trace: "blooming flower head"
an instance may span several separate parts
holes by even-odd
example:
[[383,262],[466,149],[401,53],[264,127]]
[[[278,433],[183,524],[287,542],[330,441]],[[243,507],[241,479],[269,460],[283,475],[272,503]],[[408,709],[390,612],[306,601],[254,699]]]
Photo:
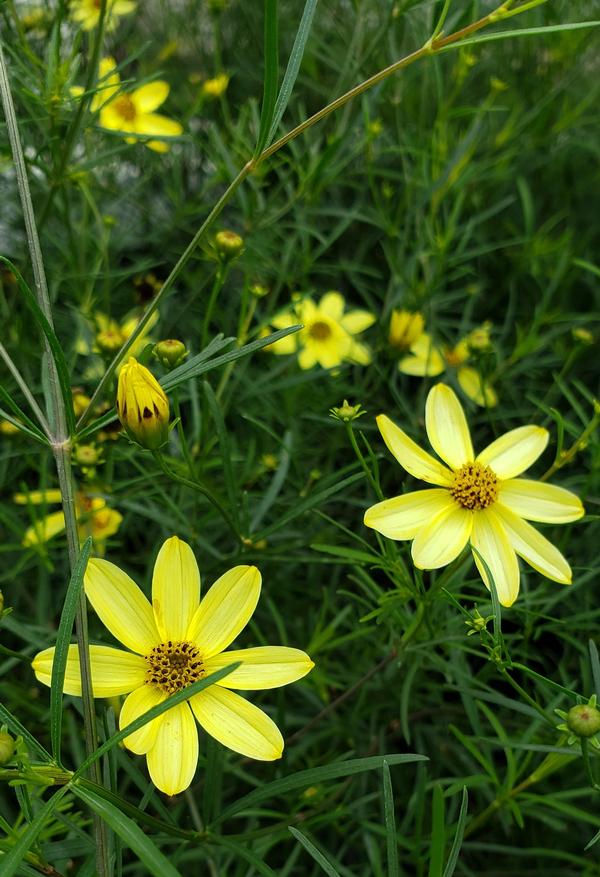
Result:
[[215,77],[205,80],[202,86],[202,95],[206,97],[215,99],[221,97],[227,89],[230,77],[226,73],[222,73]]
[[143,447],[152,450],[160,448],[167,441],[169,428],[169,401],[164,391],[152,373],[133,357],[129,357],[127,364],[122,367],[119,376],[117,394],[117,412],[121,423],[129,435]]
[[426,404],[426,428],[430,443],[444,463],[439,462],[422,449],[384,414],[376,420],[387,447],[407,472],[437,487],[409,493],[378,503],[366,511],[364,523],[393,540],[412,539],[412,560],[419,569],[437,569],[452,562],[469,542],[472,547],[475,561],[486,586],[491,587],[481,557],[491,572],[501,605],[510,606],[518,595],[519,583],[518,555],[541,574],[559,583],[571,584],[572,576],[569,564],[555,546],[527,522],[532,521],[559,524],[577,520],[585,513],[579,497],[564,488],[520,477],[542,454],[550,438],[546,429],[533,425],[522,426],[503,434],[475,457],[464,412],[454,392],[446,384],[436,384],[429,393]]
[[[237,753],[266,762],[281,757],[284,745],[280,730],[263,711],[231,690],[259,690],[279,687],[298,680],[308,673],[314,664],[302,650],[286,647],[267,646],[224,652],[247,625],[259,600],[262,576],[254,566],[235,566],[219,578],[200,602],[200,573],[190,545],[173,536],[163,543],[155,563],[152,582],[152,605],[128,575],[107,560],[90,559],[84,579],[85,593],[105,627],[130,651],[103,645],[90,646],[92,684],[95,697],[127,695],[118,720],[121,729],[177,691],[230,664],[240,662],[240,666],[224,678],[159,716],[123,740],[131,751],[146,756],[149,773],[156,787],[170,796],[185,790],[191,783],[198,763],[198,733],[195,720],[214,738]],[[65,694],[82,696],[77,645],[69,647],[64,687]],[[50,686],[54,647],[37,654],[32,665],[38,680]]]
[[489,349],[491,324],[486,322],[473,330],[453,347],[440,347],[435,345],[430,335],[423,330],[410,346],[410,352],[399,361],[398,368],[404,374],[421,377],[435,377],[450,369],[456,369],[456,376],[458,383],[465,395],[478,405],[484,407],[494,407],[498,400],[496,392],[477,370],[468,364],[474,352]]
[[419,312],[411,312],[406,310],[394,309],[391,315],[388,339],[390,344],[400,350],[408,350],[414,344],[424,331],[425,323],[423,315]]
[[375,322],[375,315],[363,310],[356,310],[345,313],[345,300],[339,292],[331,291],[323,296],[317,304],[309,297],[303,299],[296,304],[293,311],[276,316],[271,322],[276,329],[286,328],[301,323],[304,327],[301,331],[271,344],[267,349],[276,354],[288,354],[297,353],[299,365],[303,369],[308,369],[317,364],[326,369],[334,368],[348,360],[365,366],[371,362],[371,354],[369,348],[354,337],[370,327]]
[[[99,21],[101,4],[100,0],[72,0],[70,15],[73,21],[80,23],[83,30],[90,30],[97,26]],[[135,10],[137,4],[132,0],[107,0],[105,18],[105,31],[113,31],[118,23],[118,18],[129,14]]]
[[[103,553],[107,539],[118,531],[122,521],[122,516],[117,510],[108,507],[105,500],[100,497],[91,497],[80,491],[75,498],[75,508],[81,541],[89,536],[93,539],[95,550],[99,553]],[[48,541],[65,530],[65,519],[62,511],[56,511],[43,516],[27,529],[22,540],[23,547],[37,547]],[[61,491],[56,489],[16,493],[13,500],[20,505],[36,506],[57,504],[61,502]]]
[[[157,80],[132,90],[123,91],[116,63],[112,57],[106,57],[100,63],[98,85],[98,90],[91,102],[90,111],[100,113],[99,122],[101,127],[126,134],[125,141],[134,144],[139,138],[168,137],[176,137],[182,134],[184,128],[177,122],[154,112],[166,99],[169,93],[169,85],[165,81]],[[167,152],[171,146],[163,140],[143,139],[144,144],[156,152]],[[70,90],[75,97],[84,93],[82,88],[74,88]]]

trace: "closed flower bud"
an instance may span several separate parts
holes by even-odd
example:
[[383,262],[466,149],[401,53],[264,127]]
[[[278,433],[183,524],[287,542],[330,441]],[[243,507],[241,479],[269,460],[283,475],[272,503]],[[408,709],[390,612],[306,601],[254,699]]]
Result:
[[135,358],[130,357],[128,363],[122,367],[119,377],[117,396],[117,410],[119,418],[128,435],[146,449],[157,450],[167,441],[169,428],[169,404],[168,399],[158,381],[146,367],[137,362]]
[[12,759],[15,749],[15,740],[3,729],[0,733],[0,765],[3,765],[7,763]]
[[591,704],[581,704],[571,708],[568,712],[566,718],[566,723],[569,730],[578,737],[591,737],[600,731],[600,712],[596,707]]
[[404,310],[393,310],[391,317],[388,340],[391,345],[401,350],[408,350],[423,333],[425,324],[423,316],[418,312],[415,313]]
[[223,260],[227,261],[236,258],[242,251],[244,244],[243,238],[235,232],[228,230],[224,230],[219,232],[215,235],[214,244],[217,253]]
[[176,339],[166,339],[156,344],[154,348],[154,354],[162,365],[166,368],[172,369],[179,365],[187,356],[188,352],[184,343]]

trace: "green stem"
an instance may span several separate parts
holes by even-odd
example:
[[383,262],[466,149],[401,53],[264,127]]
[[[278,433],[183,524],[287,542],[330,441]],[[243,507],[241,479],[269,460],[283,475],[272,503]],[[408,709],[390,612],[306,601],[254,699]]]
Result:
[[180,403],[178,390],[176,388],[173,393],[173,400],[175,413],[177,421],[177,430],[184,458],[190,473],[195,479],[195,465],[190,450],[186,435],[183,428]]
[[373,476],[369,467],[358,445],[351,422],[345,422],[346,431],[354,451],[366,475],[368,480],[380,501],[384,499],[383,494],[379,485]]
[[216,272],[215,277],[205,312],[201,336],[201,348],[206,347],[208,340],[209,328],[215,306],[220,292],[226,279],[228,271],[228,266],[220,263]]
[[571,461],[581,448],[585,447],[590,437],[596,429],[600,421],[600,403],[595,403],[595,409],[594,414],[590,422],[576,441],[572,444],[568,450],[562,452],[547,471],[540,477],[539,481],[545,481],[550,478],[553,474]]
[[4,361],[29,404],[39,423],[47,437],[51,438],[50,428],[48,422],[29,389],[25,381],[2,343],[0,343],[0,356]]

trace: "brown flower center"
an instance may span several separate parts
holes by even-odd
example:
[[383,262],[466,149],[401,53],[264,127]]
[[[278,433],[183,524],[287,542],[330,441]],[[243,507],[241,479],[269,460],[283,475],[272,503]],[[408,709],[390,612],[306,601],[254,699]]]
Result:
[[205,674],[201,655],[197,647],[189,642],[178,642],[168,641],[158,645],[145,657],[148,667],[146,674],[146,683],[157,685],[168,695],[172,694],[183,689],[202,678]]
[[118,114],[126,121],[133,121],[136,116],[136,109],[134,103],[128,95],[122,95],[116,99],[114,103],[114,107]]
[[488,467],[476,462],[466,464],[455,473],[454,482],[449,491],[457,503],[463,508],[471,510],[481,510],[487,508],[496,501],[498,492],[498,479],[494,472]]
[[311,338],[321,341],[328,339],[332,334],[330,325],[323,321],[315,321],[310,327],[308,331]]

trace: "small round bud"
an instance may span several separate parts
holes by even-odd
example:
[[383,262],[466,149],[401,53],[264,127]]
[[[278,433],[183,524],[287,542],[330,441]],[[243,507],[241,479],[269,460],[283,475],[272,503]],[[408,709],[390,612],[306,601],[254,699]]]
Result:
[[241,254],[244,244],[243,238],[235,232],[228,230],[224,230],[219,232],[215,235],[214,244],[216,251],[221,258],[227,261],[235,258]]
[[13,757],[15,750],[15,740],[6,731],[2,730],[0,733],[0,764],[3,765],[9,762]]
[[124,341],[122,333],[117,329],[109,328],[99,332],[96,336],[96,348],[102,353],[109,355],[115,354],[120,348]]
[[72,391],[73,406],[75,417],[79,418],[87,408],[90,402],[90,398],[78,388],[73,388]]
[[357,405],[351,405],[345,398],[343,403],[341,406],[330,409],[330,416],[344,423],[348,423],[358,418],[366,413],[366,411],[362,410],[362,406],[359,402]]
[[158,360],[165,368],[172,369],[176,367],[188,356],[188,352],[184,343],[176,339],[166,339],[156,344],[153,351]]
[[571,708],[567,714],[566,721],[568,729],[577,736],[586,738],[591,737],[600,731],[600,712],[596,707],[589,704],[581,704]]
[[250,292],[254,297],[258,298],[262,298],[266,296],[270,291],[268,287],[260,283],[253,283],[249,288]]
[[86,467],[95,465],[99,463],[101,455],[98,449],[93,445],[89,444],[87,445],[77,445],[74,452],[75,461],[80,465]]

